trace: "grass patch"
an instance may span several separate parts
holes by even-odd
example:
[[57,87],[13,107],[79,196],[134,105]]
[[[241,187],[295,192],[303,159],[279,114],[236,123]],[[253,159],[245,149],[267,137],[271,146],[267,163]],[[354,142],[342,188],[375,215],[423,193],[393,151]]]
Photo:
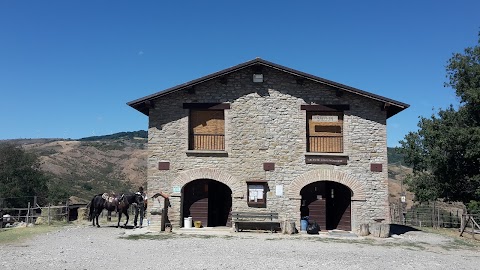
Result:
[[122,237],[123,239],[132,240],[161,240],[159,241],[166,240],[180,238],[197,238],[206,239],[222,237],[226,239],[230,239],[228,236],[226,237],[214,235],[189,234],[185,234],[165,233],[159,233],[157,234],[146,234],[130,235]]
[[313,238],[310,240],[326,243],[339,243],[357,245],[377,246],[381,247],[392,248],[403,248],[411,250],[424,250],[427,248],[422,245],[427,243],[400,242],[396,241],[383,241],[379,239],[368,238],[362,239],[356,239],[334,238]]
[[453,241],[448,244],[442,245],[441,247],[448,251],[453,250],[460,250],[469,249],[474,250],[479,248],[479,245],[471,242],[472,241],[467,241],[463,239],[458,239],[454,238]]
[[170,239],[177,238],[175,235],[171,234],[166,234],[161,233],[163,234],[147,234],[129,235],[121,238],[131,240],[166,240]]
[[31,238],[38,235],[50,232],[58,228],[59,226],[36,225],[32,227],[26,227],[6,228],[0,229],[0,244],[4,244],[17,243]]
[[480,249],[480,235],[475,235],[476,239],[472,238],[470,233],[466,232],[463,233],[463,237],[461,237],[458,228],[438,228],[436,229],[427,227],[422,227],[417,229],[430,233],[442,235],[452,239],[452,242],[448,244],[442,246],[445,250],[462,249]]

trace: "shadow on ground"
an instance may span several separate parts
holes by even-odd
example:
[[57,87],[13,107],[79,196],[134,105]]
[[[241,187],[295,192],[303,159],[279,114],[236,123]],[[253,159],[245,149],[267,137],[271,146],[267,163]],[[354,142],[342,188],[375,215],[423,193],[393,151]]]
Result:
[[409,226],[396,224],[391,224],[390,229],[390,234],[393,235],[393,234],[398,235],[404,234],[411,231],[420,231],[417,229]]

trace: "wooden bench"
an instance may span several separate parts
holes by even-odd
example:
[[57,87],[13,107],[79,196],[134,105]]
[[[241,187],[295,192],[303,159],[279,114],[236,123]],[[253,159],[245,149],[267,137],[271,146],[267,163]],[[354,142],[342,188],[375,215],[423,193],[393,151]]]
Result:
[[268,230],[273,233],[280,228],[280,223],[278,220],[278,213],[274,213],[250,212],[232,212],[232,220],[235,225],[235,231],[237,232],[241,231],[245,229],[262,230]]

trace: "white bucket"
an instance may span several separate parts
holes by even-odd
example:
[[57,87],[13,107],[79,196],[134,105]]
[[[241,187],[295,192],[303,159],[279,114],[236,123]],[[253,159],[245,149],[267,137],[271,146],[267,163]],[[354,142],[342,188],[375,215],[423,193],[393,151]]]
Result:
[[184,228],[192,228],[192,218],[190,217],[186,218],[184,218]]

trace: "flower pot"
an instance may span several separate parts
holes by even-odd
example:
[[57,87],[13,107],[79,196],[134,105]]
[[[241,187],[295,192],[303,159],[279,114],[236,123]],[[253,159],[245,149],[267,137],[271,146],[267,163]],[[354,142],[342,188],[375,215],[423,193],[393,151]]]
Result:
[[194,224],[195,228],[201,228],[202,226],[202,222],[200,221],[194,221]]

